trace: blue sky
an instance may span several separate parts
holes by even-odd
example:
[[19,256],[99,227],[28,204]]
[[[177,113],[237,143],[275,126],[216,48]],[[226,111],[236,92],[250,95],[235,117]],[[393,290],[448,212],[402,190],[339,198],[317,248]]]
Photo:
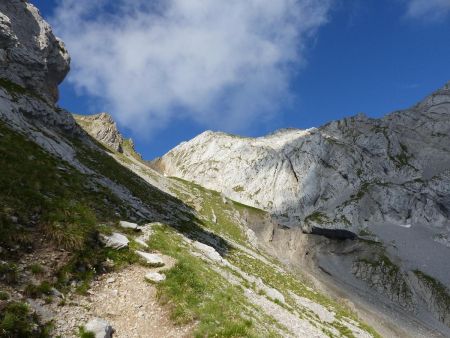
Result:
[[[241,14],[250,9],[240,5],[221,8],[212,6],[205,11],[211,20],[197,15],[198,8],[184,6],[185,2],[170,9],[159,6],[140,8],[144,16],[131,14],[129,23],[121,25],[114,35],[104,37],[109,27],[100,25],[107,18],[113,23],[115,12],[128,13],[133,10],[86,5],[89,1],[66,0],[66,7],[52,0],[31,0],[55,26],[55,33],[65,40],[73,58],[74,70],[60,88],[60,105],[73,112],[84,114],[111,110],[125,135],[133,138],[138,150],[147,160],[161,155],[176,145],[197,135],[206,129],[223,130],[251,136],[259,136],[284,127],[307,128],[361,112],[376,118],[397,109],[409,107],[450,80],[450,0],[323,0],[314,8],[303,7],[290,0],[283,0],[285,7],[270,8],[276,16],[262,8],[256,8],[257,14]],[[194,31],[193,50],[188,55],[191,59],[178,68],[177,58],[186,58],[185,50],[190,48],[183,31]],[[236,21],[226,21],[217,29],[215,14],[222,12],[238,13]],[[211,50],[199,51],[195,43],[208,38],[211,30],[215,32]],[[237,36],[239,30],[229,32],[227,26],[250,27],[259,34],[256,40],[252,34]],[[142,54],[141,60],[109,45],[124,44],[132,52]],[[166,21],[158,21],[160,26],[146,24],[148,20],[156,20],[157,13],[164,13]],[[95,56],[103,54],[115,62],[95,61]],[[110,74],[120,66],[121,59],[127,65],[125,70],[117,71],[116,77]],[[149,65],[169,70],[149,73]],[[180,17],[189,23],[181,28],[175,23]],[[209,72],[198,76],[205,62]],[[134,40],[146,46],[136,50]],[[174,57],[174,64],[166,64],[165,59]],[[158,77],[158,82],[146,80],[151,77]],[[135,82],[127,74],[137,74]],[[250,48],[253,42],[262,48]],[[147,37],[155,44],[145,44]],[[233,44],[222,49],[231,39]],[[74,9],[82,13],[76,17]],[[223,42],[216,36],[225,36]],[[176,49],[181,43],[183,51]]]

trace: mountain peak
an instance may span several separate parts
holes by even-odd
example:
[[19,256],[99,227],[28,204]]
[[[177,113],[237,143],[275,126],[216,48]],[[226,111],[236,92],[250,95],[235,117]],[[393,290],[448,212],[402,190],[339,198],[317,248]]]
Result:
[[119,131],[115,122],[110,114],[103,112],[98,114],[90,115],[73,115],[78,124],[89,134],[104,145],[113,150],[122,153],[123,151],[124,138]]
[[77,122],[88,134],[108,148],[114,151],[127,154],[133,156],[134,158],[141,159],[141,155],[136,152],[134,148],[134,143],[132,139],[125,139],[119,130],[116,123],[111,115],[106,112],[103,112],[91,115],[80,115],[72,114]]

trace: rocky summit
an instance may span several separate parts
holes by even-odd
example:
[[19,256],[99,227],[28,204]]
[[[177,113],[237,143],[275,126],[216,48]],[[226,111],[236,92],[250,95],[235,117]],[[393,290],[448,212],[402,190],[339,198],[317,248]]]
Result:
[[63,45],[34,6],[25,0],[0,0],[0,337],[365,337],[448,337],[450,333],[449,203],[450,189],[450,88],[448,84],[412,108],[375,119],[360,115],[307,130],[285,129],[261,138],[246,138],[208,131],[151,162],[143,160],[109,114],[74,115],[57,105],[58,86],[69,70],[69,57]]
[[[74,115],[75,118],[78,124],[80,124],[83,128],[86,131],[93,137],[104,145],[118,152],[123,153],[125,147],[125,150],[134,150],[134,148],[132,140],[125,140],[120,133],[115,122],[111,116],[107,113],[102,112],[98,114],[85,116],[83,115]],[[127,144],[131,149],[126,148],[125,141]]]
[[[450,82],[441,88],[411,108],[394,112],[380,119],[369,118],[363,114],[329,123],[321,127],[305,130],[285,129],[260,138],[249,138],[218,132],[207,131],[187,142],[182,143],[152,163],[153,167],[168,176],[178,177],[220,192],[229,198],[254,207],[267,210],[281,226],[338,240],[366,240],[382,246],[382,251],[359,247],[311,249],[322,251],[315,256],[317,266],[345,284],[360,287],[358,280],[366,281],[366,285],[391,299],[395,299],[405,308],[420,312],[418,304],[430,296],[419,280],[422,272],[444,285],[450,285],[450,269],[445,268],[449,253],[450,240]],[[445,323],[449,323],[449,297],[439,306],[428,303],[426,307],[438,312]],[[392,263],[390,259],[383,263],[386,252],[398,263]],[[396,281],[386,279],[386,274],[395,276]],[[282,248],[276,248],[284,255]]]
[[154,165],[167,175],[183,178],[221,192],[227,196],[243,203],[270,211],[282,223],[289,226],[299,226],[309,233],[314,227],[351,230],[357,233],[375,223],[407,227],[426,224],[446,237],[449,223],[450,179],[450,83],[412,108],[390,114],[381,119],[371,119],[362,114],[349,118],[332,122],[322,127],[305,130],[281,130],[267,136],[253,139],[208,131],[188,142],[183,143],[155,161]]

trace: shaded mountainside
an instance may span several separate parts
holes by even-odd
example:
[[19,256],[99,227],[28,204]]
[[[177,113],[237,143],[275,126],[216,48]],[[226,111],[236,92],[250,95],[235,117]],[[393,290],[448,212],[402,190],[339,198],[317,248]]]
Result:
[[283,130],[265,137],[253,139],[208,131],[187,142],[181,144],[153,163],[156,167],[169,176],[180,177],[219,191],[241,202],[268,210],[286,225],[302,226],[307,232],[313,227],[346,229],[357,232],[374,223],[388,223],[403,226],[425,224],[442,229],[442,236],[447,236],[445,227],[449,225],[450,175],[450,83],[414,107],[391,114],[382,119],[370,119],[362,114],[330,123],[322,127],[305,130]]
[[[261,138],[248,138],[208,131],[187,142],[182,143],[162,157],[152,162],[153,167],[168,176],[179,177],[217,191],[234,200],[266,210],[281,224],[291,229],[294,234],[297,228],[305,232],[348,241],[336,246],[330,245],[312,249],[310,253],[318,267],[349,291],[357,287],[363,295],[372,292],[428,323],[432,320],[427,313],[445,325],[439,329],[448,332],[450,270],[447,263],[450,251],[450,83],[446,85],[412,108],[392,113],[381,119],[368,118],[364,114],[329,123],[322,127],[305,130],[285,129]],[[275,250],[281,257],[285,256],[286,242],[280,242]],[[295,263],[299,258],[290,256],[288,260]],[[359,237],[358,245],[350,240]],[[432,294],[441,295],[431,301]]]
[[[156,336],[167,328],[173,335],[231,337],[376,337],[377,333],[354,313],[344,300],[330,298],[298,274],[298,270],[290,270],[265,251],[251,225],[263,226],[266,232],[272,233],[278,226],[266,212],[233,201],[218,193],[179,179],[167,178],[148,167],[118,133],[114,123],[106,114],[89,118],[75,117],[55,104],[56,87],[69,68],[68,58],[61,42],[55,38],[35,8],[25,1],[14,0],[0,3],[0,45],[8,48],[1,49],[0,68],[0,274],[0,336],[10,337],[91,336],[86,331],[101,329],[106,338],[112,330],[106,320],[117,330],[115,337]],[[30,55],[30,59],[14,58],[18,55]],[[155,318],[162,319],[153,326],[148,325]],[[160,331],[147,332],[157,325]]]

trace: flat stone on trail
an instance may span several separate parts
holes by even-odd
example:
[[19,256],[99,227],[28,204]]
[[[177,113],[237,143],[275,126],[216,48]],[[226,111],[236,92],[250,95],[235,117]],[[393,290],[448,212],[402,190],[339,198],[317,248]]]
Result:
[[158,283],[165,280],[166,278],[167,277],[163,274],[156,272],[150,272],[146,274],[145,277],[146,280],[154,283]]
[[159,254],[156,254],[139,251],[135,251],[136,253],[137,254],[145,260],[149,265],[156,266],[162,266],[165,264],[162,258]]
[[128,247],[129,240],[128,239],[125,235],[118,233],[114,233],[111,235],[107,235],[101,234],[100,237],[101,242],[107,247],[119,250],[123,248]]
[[114,333],[114,330],[110,324],[106,321],[102,319],[99,318],[95,318],[93,319],[87,323],[85,327],[86,331],[91,332],[95,334],[95,338],[112,338],[112,334]]
[[120,227],[130,229],[136,230],[140,230],[140,226],[138,224],[125,221],[120,221],[119,224]]
[[148,246],[146,242],[139,238],[137,238],[135,239],[136,243],[137,243],[145,248],[148,248]]

